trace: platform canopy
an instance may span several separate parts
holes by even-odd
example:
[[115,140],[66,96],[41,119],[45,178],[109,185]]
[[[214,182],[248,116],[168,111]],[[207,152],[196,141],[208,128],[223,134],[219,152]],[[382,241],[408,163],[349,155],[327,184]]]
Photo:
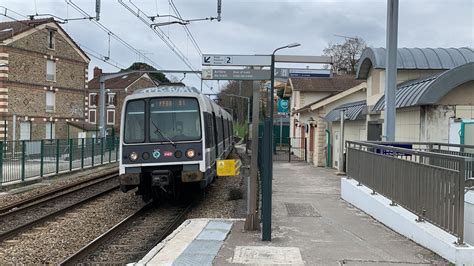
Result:
[[332,110],[326,115],[324,119],[327,121],[332,122],[341,120],[340,119],[340,111],[344,110],[345,118],[345,119],[352,120],[359,120],[364,119],[366,118],[367,110],[367,105],[365,100],[361,101],[352,102],[344,104],[343,104],[337,107]]
[[[470,62],[474,62],[474,49],[467,47],[461,48],[399,48],[397,52],[397,69],[424,70],[447,70]],[[385,69],[386,52],[385,48],[366,48],[363,52],[359,60],[356,76],[357,79],[367,79],[370,68],[379,69]]]
[[[457,87],[467,82],[474,80],[474,62],[464,64],[444,72],[426,78],[408,81],[399,84],[396,93],[396,108],[434,104],[440,101],[444,96]],[[379,111],[384,110],[385,106],[384,96],[374,105],[373,111]]]

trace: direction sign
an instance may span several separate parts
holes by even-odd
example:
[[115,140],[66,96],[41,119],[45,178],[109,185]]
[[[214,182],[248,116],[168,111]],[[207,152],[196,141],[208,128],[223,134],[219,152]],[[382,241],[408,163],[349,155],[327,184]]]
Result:
[[269,80],[271,74],[270,70],[245,69],[203,69],[202,76],[202,80]]
[[300,77],[330,77],[331,73],[331,69],[317,69],[295,68],[276,68],[275,71],[275,77],[279,78]]
[[211,66],[209,65],[220,66],[271,66],[271,55],[222,55],[208,54],[204,54],[202,58],[202,65],[206,65]]
[[288,109],[289,103],[288,105],[288,100],[284,99],[278,99],[277,110],[279,115],[280,114],[286,114],[288,113]]

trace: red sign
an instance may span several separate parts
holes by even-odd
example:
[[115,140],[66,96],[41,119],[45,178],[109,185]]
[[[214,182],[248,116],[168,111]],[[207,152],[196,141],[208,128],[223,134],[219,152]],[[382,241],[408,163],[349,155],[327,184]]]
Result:
[[172,157],[173,156],[173,152],[169,151],[165,151],[164,153],[164,157]]

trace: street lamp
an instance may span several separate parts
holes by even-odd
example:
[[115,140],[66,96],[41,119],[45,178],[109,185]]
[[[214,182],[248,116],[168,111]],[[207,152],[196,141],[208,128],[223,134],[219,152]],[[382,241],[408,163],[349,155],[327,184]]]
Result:
[[273,99],[274,91],[275,57],[275,53],[280,50],[288,48],[293,48],[302,45],[298,43],[292,43],[290,44],[276,48],[271,55],[271,79],[270,94],[268,98],[268,103],[270,106],[270,112],[269,117],[265,120],[264,129],[264,141],[263,145],[266,150],[263,155],[264,155],[263,165],[265,169],[263,177],[262,194],[262,241],[271,241],[271,224],[272,194],[273,158],[273,118],[274,106]]

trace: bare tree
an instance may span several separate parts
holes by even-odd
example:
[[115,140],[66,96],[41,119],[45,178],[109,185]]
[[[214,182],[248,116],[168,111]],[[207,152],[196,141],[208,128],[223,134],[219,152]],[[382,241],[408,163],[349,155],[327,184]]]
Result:
[[355,74],[356,70],[356,66],[361,55],[363,51],[367,46],[365,41],[360,37],[356,37],[352,38],[346,38],[345,43],[329,43],[327,47],[323,50],[324,54],[333,57],[333,67],[336,72],[345,68],[349,74]]

